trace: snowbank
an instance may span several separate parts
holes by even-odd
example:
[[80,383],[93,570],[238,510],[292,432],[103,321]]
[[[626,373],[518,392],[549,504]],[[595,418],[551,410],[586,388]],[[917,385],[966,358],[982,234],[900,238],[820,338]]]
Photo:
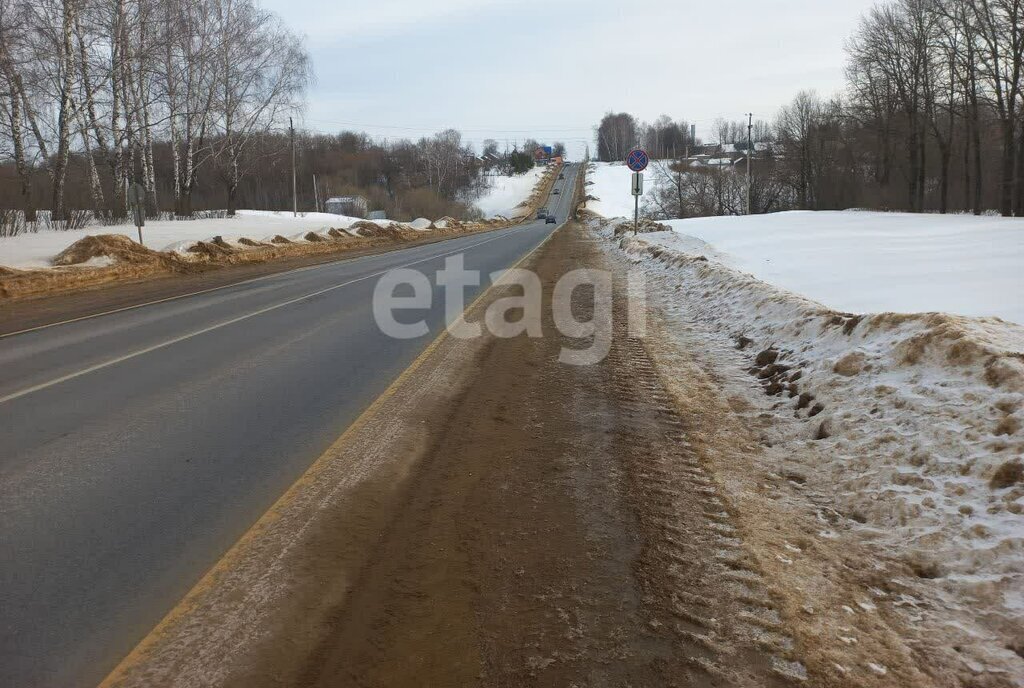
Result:
[[[755,267],[775,280],[832,296],[834,302],[882,304],[874,310],[903,310],[923,302],[930,311],[954,305],[969,313],[994,312],[1019,318],[1021,283],[1009,274],[1006,254],[1020,256],[1014,221],[967,218],[911,218],[864,213],[786,214],[758,223],[716,219],[678,223],[701,240],[670,232],[621,238],[621,250],[646,272],[681,339],[698,329],[746,355],[748,380],[763,390],[780,427],[798,426],[769,439],[782,462],[767,469],[802,481],[801,488],[814,499],[827,538],[831,512],[864,541],[899,560],[942,602],[904,610],[941,616],[949,646],[964,650],[963,661],[1024,678],[1019,639],[1024,636],[1024,400],[1024,327],[994,318],[973,318],[942,313],[843,313],[736,269]],[[992,262],[987,284],[979,261]],[[905,277],[891,251],[907,262]],[[929,265],[932,293],[925,293]],[[706,250],[708,241],[725,255]],[[1016,286],[1011,297],[998,293]]]
[[489,189],[475,203],[485,217],[505,216],[510,218],[518,206],[529,198],[534,189],[548,168],[538,166],[521,175],[501,175],[489,177]]

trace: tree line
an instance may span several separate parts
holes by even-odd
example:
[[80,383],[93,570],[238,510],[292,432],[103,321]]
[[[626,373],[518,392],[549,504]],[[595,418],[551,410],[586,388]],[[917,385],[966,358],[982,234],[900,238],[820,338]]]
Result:
[[[261,162],[253,148],[267,133],[279,129],[301,105],[304,91],[311,79],[310,61],[302,41],[275,14],[261,8],[254,0],[0,0],[0,150],[17,179],[18,207],[33,222],[39,198],[38,186],[45,187],[52,216],[58,222],[67,216],[69,182],[87,188],[89,208],[99,216],[116,219],[127,214],[126,189],[136,181],[144,186],[149,214],[170,203],[178,215],[190,215],[201,172],[209,169],[220,181],[231,209],[240,183]],[[158,196],[158,149],[166,155],[169,200]]]
[[[846,90],[830,99],[803,90],[770,121],[755,122],[753,141],[760,143],[752,158],[752,186],[754,211],[864,207],[912,211],[996,211],[1005,216],[1024,216],[1024,3],[1019,0],[891,0],[877,5],[865,15],[847,45]],[[668,163],[665,170],[676,187],[662,192],[663,213],[727,213],[736,211],[735,188],[745,190],[746,180],[714,179],[718,176],[743,174],[745,166],[702,169],[689,163]],[[685,122],[672,123],[667,116],[648,126],[625,113],[608,113],[595,130],[599,160],[621,160],[632,145],[645,144],[658,158],[681,158],[679,141],[693,146]],[[736,143],[738,151],[746,151],[747,121],[718,121],[713,128],[719,143]],[[672,140],[673,150],[660,143]],[[696,195],[701,203],[686,200]]]
[[[417,140],[397,139],[377,141],[362,133],[350,132],[327,134],[300,132],[296,140],[296,165],[298,180],[298,206],[303,209],[323,208],[324,199],[340,195],[358,195],[366,198],[371,209],[383,210],[389,219],[410,220],[420,217],[439,218],[445,216],[467,218],[476,215],[471,203],[487,188],[486,170],[494,168],[507,173],[511,167],[506,155],[498,155],[493,158],[478,156],[457,130],[450,129]],[[245,207],[278,209],[291,207],[290,157],[270,156],[276,166],[265,165],[262,174],[252,177],[239,193]],[[266,146],[284,152],[286,139],[269,137]],[[220,198],[213,196],[205,201],[209,207],[222,207]]]
[[41,216],[51,227],[66,228],[94,218],[100,222],[123,223],[129,214],[128,189],[137,182],[145,189],[146,216],[192,217],[195,211],[226,208],[229,216],[239,207],[285,210],[292,207],[292,141],[300,209],[317,210],[330,195],[360,195],[394,219],[473,215],[471,203],[484,189],[487,172],[520,173],[532,167],[536,140],[509,151],[488,140],[479,158],[455,129],[414,140],[376,141],[361,133],[326,134],[290,129],[293,118],[300,113],[313,75],[304,41],[255,0],[0,0],[0,206],[7,221],[33,225],[39,208],[50,211]]

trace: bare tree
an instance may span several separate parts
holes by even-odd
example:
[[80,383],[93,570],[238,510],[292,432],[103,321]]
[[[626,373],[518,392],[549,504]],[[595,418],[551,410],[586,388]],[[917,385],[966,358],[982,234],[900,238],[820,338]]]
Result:
[[27,222],[35,222],[36,212],[32,197],[32,172],[27,153],[24,128],[26,95],[22,73],[23,65],[21,60],[25,47],[22,38],[25,32],[24,6],[17,6],[10,0],[0,0],[0,89],[3,93],[0,97],[0,113],[7,127],[7,134],[11,143],[11,151],[20,185],[21,208]]
[[[1000,124],[1002,141],[1002,158],[999,203],[999,210],[1005,217],[1014,213],[1024,216],[1024,180],[1017,178],[1024,175],[1024,135],[1017,141],[1021,104],[1024,88],[1024,3],[1020,0],[974,0],[971,4],[980,45],[978,52],[981,74],[986,84]],[[1021,149],[1018,156],[1018,145]]]
[[217,98],[214,104],[215,113],[214,128],[218,138],[212,147],[227,189],[229,216],[235,213],[237,186],[256,160],[245,155],[254,138],[284,124],[283,118],[299,109],[297,99],[311,78],[308,58],[300,40],[285,27],[276,16],[244,0],[219,0],[216,4],[215,38],[219,51],[216,67]]

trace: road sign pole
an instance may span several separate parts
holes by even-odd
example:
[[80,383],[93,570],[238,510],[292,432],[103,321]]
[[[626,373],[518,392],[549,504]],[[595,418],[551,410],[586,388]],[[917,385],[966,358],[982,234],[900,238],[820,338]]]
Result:
[[632,176],[632,193],[635,199],[634,216],[634,235],[638,234],[638,219],[639,197],[642,193],[642,187],[643,179],[642,172],[648,166],[649,160],[649,156],[646,151],[637,148],[630,151],[626,158],[626,166],[634,173]]
[[145,223],[145,189],[142,184],[136,183],[129,188],[129,199],[132,206],[134,220],[136,225],[140,244],[144,245],[142,232],[142,228]]
[[643,196],[643,172],[634,172],[630,185],[630,192],[633,193],[633,231],[634,235],[639,231],[640,219],[640,197]]
[[638,234],[638,212],[639,198],[643,191],[643,176],[642,172],[633,172],[631,176],[631,193],[634,197],[635,201],[634,214],[634,235]]

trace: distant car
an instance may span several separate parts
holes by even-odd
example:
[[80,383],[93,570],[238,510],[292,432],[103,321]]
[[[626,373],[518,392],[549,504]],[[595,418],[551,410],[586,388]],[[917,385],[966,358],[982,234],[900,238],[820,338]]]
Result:
[[553,190],[553,194],[556,195],[560,194],[560,190],[557,188]]
[[537,213],[536,219],[541,220],[541,219],[545,219],[548,217],[547,212],[545,209],[540,209]]
[[556,224],[557,222],[556,217],[552,215],[548,215],[546,219],[546,224]]
[[558,179],[564,179],[564,174],[560,173],[558,177]]

